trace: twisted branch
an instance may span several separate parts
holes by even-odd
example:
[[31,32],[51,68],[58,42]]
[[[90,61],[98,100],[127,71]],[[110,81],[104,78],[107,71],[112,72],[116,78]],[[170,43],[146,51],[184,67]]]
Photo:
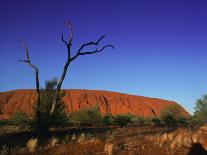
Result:
[[25,50],[26,55],[26,59],[20,60],[19,61],[19,62],[23,62],[28,64],[28,66],[32,67],[37,73],[38,71],[37,65],[36,67],[35,65],[31,63],[28,49],[26,43],[23,41],[18,41]]
[[98,46],[96,45],[100,45],[98,44],[104,39],[105,35],[101,36],[96,42],[89,42],[82,45],[78,50],[75,56],[74,56],[70,59],[71,61],[75,60],[78,56],[82,55],[93,54],[98,53],[104,50],[105,48],[110,47],[113,49],[116,48],[112,45],[107,45],[101,48],[102,49],[97,49],[96,47],[96,50],[88,52],[82,52],[83,49],[88,46],[94,45]]

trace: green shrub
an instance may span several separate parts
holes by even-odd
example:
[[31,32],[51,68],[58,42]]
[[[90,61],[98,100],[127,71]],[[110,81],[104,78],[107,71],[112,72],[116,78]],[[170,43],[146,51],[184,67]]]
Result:
[[[182,115],[182,110],[175,105],[171,105],[165,108],[165,109],[161,111],[161,117],[160,115],[161,120],[165,123],[167,127],[177,127],[179,125],[178,122],[178,121],[180,118],[184,118],[183,113]],[[181,122],[182,124],[182,120],[180,120]]]
[[144,125],[146,123],[146,119],[142,116],[133,116],[135,117],[131,117],[131,120],[133,124],[140,125]]
[[162,126],[162,123],[160,119],[158,118],[152,118],[151,120],[152,124],[158,127]]
[[72,113],[69,117],[70,122],[74,125],[83,126],[95,126],[100,125],[102,120],[99,109],[98,107],[92,107],[88,108],[82,109],[76,112]]
[[161,114],[161,120],[165,123],[167,127],[176,127],[177,126],[177,122],[175,116],[173,114],[169,113],[166,112],[166,113]]
[[188,122],[190,126],[199,126],[203,124],[203,121],[198,118],[198,117],[194,115],[188,118]]
[[207,123],[207,95],[204,95],[204,96],[196,101],[196,103],[194,115],[193,118],[194,116],[194,121],[195,119],[198,124],[202,124]]
[[0,120],[0,126],[4,126],[9,124],[8,120]]
[[179,117],[178,119],[177,117],[177,123],[180,127],[181,126],[185,127],[189,125],[189,120],[187,118],[183,117]]
[[131,116],[129,115],[122,115],[124,114],[120,115],[122,114],[114,116],[114,124],[117,125],[123,126],[128,124],[132,123]]
[[16,114],[15,112],[9,120],[10,124],[18,126],[28,126],[30,124],[30,120],[26,114],[22,112],[16,112]]
[[112,125],[114,121],[114,116],[110,113],[106,113],[103,118],[102,121],[104,125],[109,126],[107,125]]
[[184,117],[182,111],[180,107],[177,106],[179,105],[170,105],[168,106],[160,112],[162,113],[160,114],[164,114],[165,115],[166,114],[173,115],[176,119],[182,117]]
[[[52,106],[54,99],[56,96],[57,79],[55,78],[53,79],[45,82],[45,88],[40,90],[40,123],[40,128],[41,132],[47,132],[49,128],[54,127],[61,127],[65,125],[67,125],[68,121],[67,116],[65,112],[66,106],[64,102],[63,103],[63,98],[65,94],[64,91],[61,91],[61,93],[59,95],[55,108],[54,112],[51,116],[50,114],[50,110]],[[36,129],[37,121],[37,116],[35,112],[34,120],[33,124]],[[36,109],[35,110],[36,112]]]

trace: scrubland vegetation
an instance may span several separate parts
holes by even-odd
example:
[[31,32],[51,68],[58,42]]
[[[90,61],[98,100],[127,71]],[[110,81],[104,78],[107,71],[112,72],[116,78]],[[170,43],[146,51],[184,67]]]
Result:
[[[39,151],[44,153],[48,151],[53,151],[55,155],[57,151],[52,148],[58,143],[67,148],[67,145],[77,147],[76,151],[84,152],[85,148],[89,149],[87,145],[91,145],[90,148],[92,154],[96,144],[96,143],[100,143],[100,148],[111,147],[115,150],[123,150],[119,147],[123,141],[119,142],[120,138],[127,140],[128,136],[134,135],[139,136],[134,139],[139,147],[132,146],[133,149],[140,149],[147,142],[148,148],[152,146],[151,142],[142,138],[147,135],[152,139],[157,136],[162,139],[166,139],[163,134],[167,131],[174,131],[176,137],[178,132],[183,133],[179,130],[174,129],[181,127],[185,130],[190,129],[190,127],[196,127],[207,123],[207,95],[197,101],[194,115],[188,117],[184,117],[181,111],[177,110],[175,106],[170,106],[162,110],[159,117],[146,118],[142,116],[137,116],[131,113],[115,115],[108,113],[102,116],[98,106],[88,108],[84,108],[68,114],[65,113],[65,105],[61,98],[64,96],[64,91],[62,91],[57,103],[56,110],[52,116],[50,116],[49,111],[53,101],[54,93],[54,88],[57,82],[55,78],[51,81],[47,81],[44,89],[41,89],[41,96],[40,101],[41,111],[40,110],[41,135],[53,131],[62,131],[62,129],[70,130],[60,139],[54,136],[45,137],[44,140],[37,138],[33,138],[28,134],[35,132],[37,126],[36,115],[28,116],[24,113],[20,112],[16,112],[9,120],[0,120],[0,126],[9,128],[11,126],[22,127],[18,130],[26,129],[26,131],[30,131],[25,138],[21,138],[23,145],[14,145],[15,148],[2,145],[0,149],[0,153],[4,152],[8,153],[23,152],[23,154],[27,154],[31,152]],[[86,133],[90,130],[90,136],[87,143],[82,144],[81,141],[86,141],[87,137]],[[59,151],[73,152],[66,149],[59,149]],[[161,150],[153,146],[153,149],[158,152]],[[114,144],[108,143],[106,142],[111,139]],[[127,147],[130,143],[126,140],[126,143]],[[32,143],[32,147],[28,145],[30,141]],[[83,150],[79,150],[77,149],[81,146]],[[157,131],[162,136],[156,135]],[[4,142],[8,138],[3,138]],[[94,135],[93,131],[98,132]],[[14,140],[19,141],[18,137]],[[85,132],[87,128],[90,129]],[[113,137],[117,137],[114,140]],[[148,151],[147,147],[145,151]]]
[[[57,109],[52,117],[49,117],[49,113],[50,107],[52,103],[54,95],[54,89],[56,82],[54,79],[50,81],[46,81],[46,88],[41,90],[42,94],[41,99],[41,123],[45,130],[54,127],[87,127],[115,126],[138,125],[154,125],[160,127],[167,127],[171,128],[192,126],[197,125],[201,125],[207,123],[207,95],[200,99],[196,103],[195,112],[193,116],[188,117],[184,117],[181,112],[174,106],[170,106],[165,109],[161,111],[160,117],[146,118],[142,116],[137,116],[129,113],[127,114],[112,115],[111,113],[107,113],[102,116],[99,110],[98,106],[87,108],[85,108],[67,115],[64,110],[66,108],[61,98],[64,96],[64,91],[62,97],[61,96],[57,105]],[[5,125],[28,126],[32,127],[30,128],[35,128],[36,121],[35,116],[31,117],[26,116],[26,114],[21,112],[17,112],[8,120],[1,120],[0,123],[1,126]]]

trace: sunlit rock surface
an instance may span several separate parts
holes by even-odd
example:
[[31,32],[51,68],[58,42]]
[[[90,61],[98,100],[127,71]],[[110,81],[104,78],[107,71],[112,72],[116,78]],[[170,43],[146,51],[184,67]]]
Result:
[[[102,114],[109,112],[113,114],[123,114],[130,113],[141,116],[150,117],[148,116],[154,117],[159,116],[161,110],[170,105],[174,105],[182,112],[184,116],[189,116],[189,113],[185,109],[175,102],[171,101],[154,98],[124,94],[120,93],[107,91],[87,90],[65,90],[64,100],[67,105],[67,112],[73,112],[86,107],[90,107],[98,105]],[[21,111],[31,115],[34,106],[35,96],[35,90],[13,90],[15,91],[1,92],[0,95],[0,118],[6,118],[10,117],[13,113],[17,111]]]

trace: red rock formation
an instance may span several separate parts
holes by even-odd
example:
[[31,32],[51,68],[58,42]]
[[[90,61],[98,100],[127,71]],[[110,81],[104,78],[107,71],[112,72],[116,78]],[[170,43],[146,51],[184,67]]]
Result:
[[[77,109],[98,105],[102,114],[105,114],[106,112],[110,112],[113,114],[119,114],[134,113],[132,114],[148,117],[150,116],[153,117],[159,116],[161,110],[170,105],[175,105],[179,109],[180,109],[185,116],[189,116],[188,112],[178,104],[176,102],[159,99],[155,98],[151,98],[140,96],[130,95],[114,92],[105,91],[89,90],[67,90],[65,95],[64,100],[67,105],[67,112],[73,112],[79,110]],[[11,116],[14,112],[18,111],[22,111],[28,114],[32,113],[35,96],[35,90],[13,90],[15,91],[1,92],[0,95],[0,118],[7,118]]]

